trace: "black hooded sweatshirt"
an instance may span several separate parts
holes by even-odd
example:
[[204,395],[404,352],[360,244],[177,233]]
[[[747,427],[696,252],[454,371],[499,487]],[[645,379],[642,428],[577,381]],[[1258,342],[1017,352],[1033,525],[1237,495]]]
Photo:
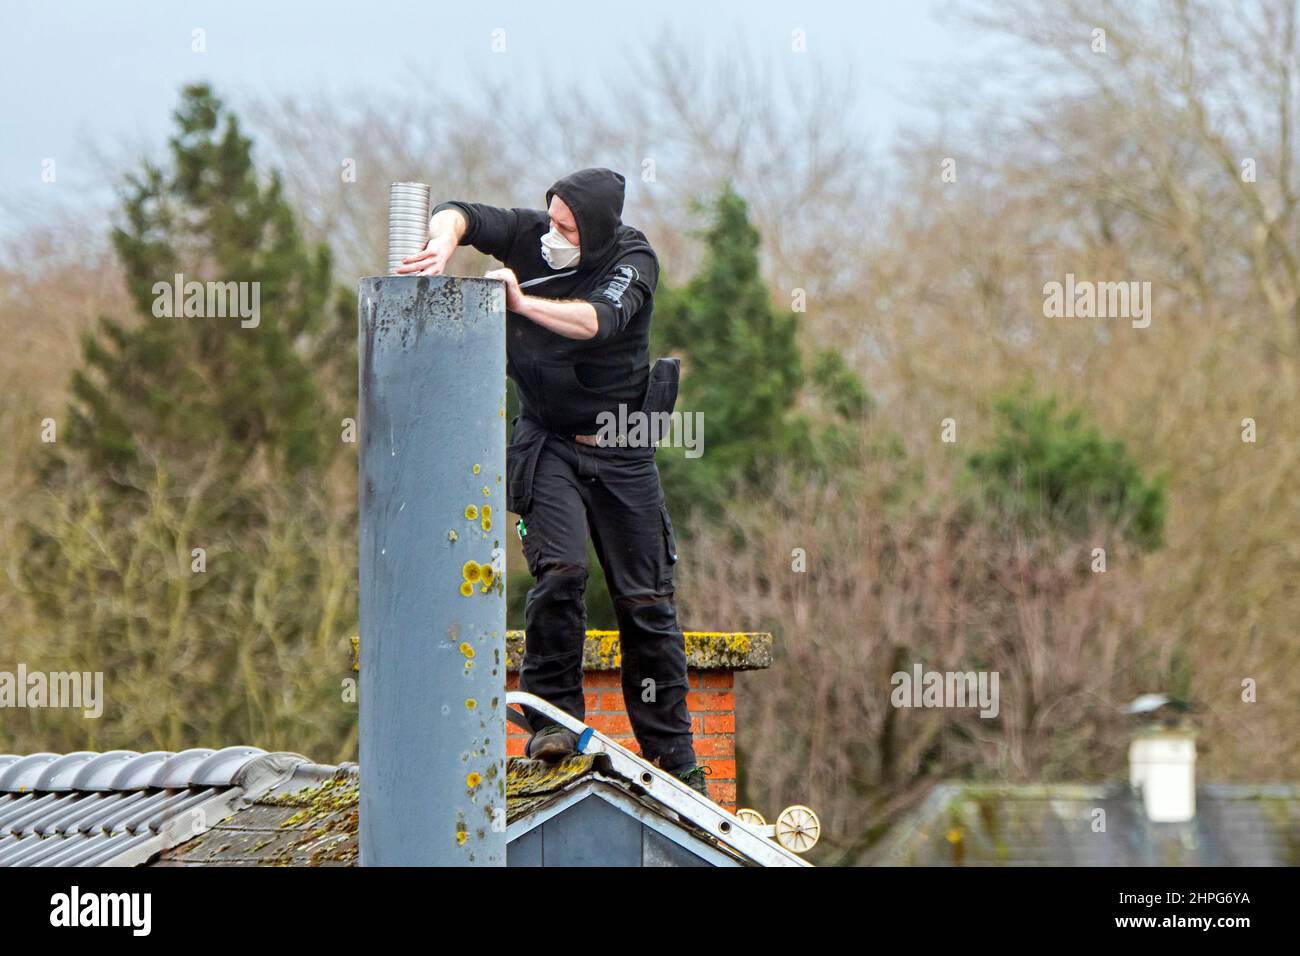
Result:
[[515,274],[525,295],[590,302],[597,314],[598,332],[589,340],[567,339],[514,312],[507,312],[507,373],[517,386],[522,416],[549,430],[568,435],[597,433],[600,412],[617,414],[620,403],[630,412],[641,409],[649,375],[649,333],[659,260],[642,232],[621,222],[625,181],[623,175],[605,168],[585,168],[559,180],[546,192],[546,206],[556,194],[571,208],[579,231],[580,258],[576,265],[554,271],[542,256],[541,238],[551,229],[547,210],[507,208],[453,200],[436,205],[434,212],[453,207],[465,214],[469,223],[460,241],[498,259]]

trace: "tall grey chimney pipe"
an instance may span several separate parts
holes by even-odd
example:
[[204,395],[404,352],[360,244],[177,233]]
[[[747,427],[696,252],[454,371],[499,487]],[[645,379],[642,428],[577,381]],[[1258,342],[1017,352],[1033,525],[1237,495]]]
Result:
[[361,865],[505,865],[505,748],[505,386],[504,287],[500,281],[477,278],[388,276],[362,278],[359,291],[360,513],[359,837]]

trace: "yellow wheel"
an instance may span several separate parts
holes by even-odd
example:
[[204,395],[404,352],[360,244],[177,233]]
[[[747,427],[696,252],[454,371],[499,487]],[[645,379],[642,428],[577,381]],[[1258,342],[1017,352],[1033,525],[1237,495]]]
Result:
[[754,809],[746,808],[741,808],[736,811],[736,817],[741,821],[745,823],[761,827],[767,825],[763,815]]
[[775,827],[775,838],[780,845],[796,853],[804,853],[811,849],[818,841],[821,827],[819,819],[813,810],[803,805],[793,805],[783,810],[778,817]]

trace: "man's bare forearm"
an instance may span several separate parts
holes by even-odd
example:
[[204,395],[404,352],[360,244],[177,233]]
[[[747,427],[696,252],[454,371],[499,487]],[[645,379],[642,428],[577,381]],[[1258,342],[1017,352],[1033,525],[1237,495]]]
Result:
[[588,302],[577,300],[563,301],[523,295],[515,311],[551,331],[568,338],[580,340],[594,338],[598,330],[597,310]]
[[468,221],[464,213],[453,207],[440,211],[431,217],[429,228],[429,235],[431,239],[450,239],[457,245],[468,227]]

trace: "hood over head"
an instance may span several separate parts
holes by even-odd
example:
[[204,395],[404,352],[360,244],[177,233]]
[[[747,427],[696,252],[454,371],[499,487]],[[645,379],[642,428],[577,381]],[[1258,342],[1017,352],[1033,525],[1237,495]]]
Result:
[[579,268],[596,266],[615,245],[623,208],[625,179],[621,174],[606,168],[596,167],[579,170],[558,180],[546,193],[546,204],[548,208],[553,196],[558,195],[573,212],[578,229],[580,251]]

